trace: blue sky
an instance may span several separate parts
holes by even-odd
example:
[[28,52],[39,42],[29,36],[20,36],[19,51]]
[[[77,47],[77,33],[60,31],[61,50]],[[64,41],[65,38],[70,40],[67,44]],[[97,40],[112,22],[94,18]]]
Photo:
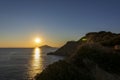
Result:
[[43,44],[47,44],[53,46],[59,46],[63,45],[66,41],[73,40],[77,40],[81,37],[85,35],[86,33],[94,31],[109,31],[113,32],[118,33],[120,32],[120,0],[0,0],[0,47],[33,47],[34,45],[33,40],[36,36],[42,38],[44,42]]

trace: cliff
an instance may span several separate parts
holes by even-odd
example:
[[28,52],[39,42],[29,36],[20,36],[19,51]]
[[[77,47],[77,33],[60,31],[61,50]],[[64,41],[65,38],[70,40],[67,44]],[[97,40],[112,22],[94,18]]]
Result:
[[88,33],[79,40],[77,41],[70,41],[68,42],[63,46],[56,51],[54,52],[48,53],[48,55],[52,55],[67,56],[68,57],[69,56],[75,52],[76,52],[77,48],[82,44],[88,43],[92,43],[99,44],[105,47],[109,47],[114,48],[114,46],[119,45],[120,45],[120,34],[109,32],[101,31],[99,32],[92,32]]
[[36,80],[120,80],[120,68],[119,70],[120,64],[120,59],[119,61],[120,56],[119,53],[117,53],[107,48],[101,46],[97,44],[85,44],[80,46],[77,52],[72,55],[68,58],[62,61],[57,62],[50,65],[40,74],[39,73],[36,77],[35,76]]

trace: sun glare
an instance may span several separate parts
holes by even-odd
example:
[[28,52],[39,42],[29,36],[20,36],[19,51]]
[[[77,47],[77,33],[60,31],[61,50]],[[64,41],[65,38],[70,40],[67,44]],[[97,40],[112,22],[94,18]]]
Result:
[[41,39],[40,38],[36,38],[35,41],[35,43],[38,43],[36,44],[41,43]]
[[37,47],[36,46],[34,53],[36,54],[34,55],[36,60],[38,60],[40,56],[40,49]]

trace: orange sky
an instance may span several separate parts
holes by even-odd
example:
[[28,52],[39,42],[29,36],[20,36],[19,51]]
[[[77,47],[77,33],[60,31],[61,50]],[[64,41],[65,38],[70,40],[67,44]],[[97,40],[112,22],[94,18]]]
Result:
[[47,39],[47,41],[42,39],[42,42],[38,44],[33,40],[35,39],[31,40],[25,41],[20,40],[22,41],[13,41],[15,40],[11,41],[4,41],[0,42],[0,47],[6,47],[4,48],[15,47],[29,47],[27,48],[31,47],[35,47],[39,45],[39,46],[46,45],[52,46],[55,47],[59,47],[65,44],[65,41],[61,42],[48,41]]
[[35,38],[38,37],[42,38],[43,42],[39,45],[47,45],[52,46],[59,47],[63,45],[68,41],[74,40],[78,40],[87,33],[89,32],[108,31],[119,33],[120,31],[120,0],[92,0],[94,1],[88,0],[40,0],[0,0],[0,47],[35,47],[36,45],[34,41]]

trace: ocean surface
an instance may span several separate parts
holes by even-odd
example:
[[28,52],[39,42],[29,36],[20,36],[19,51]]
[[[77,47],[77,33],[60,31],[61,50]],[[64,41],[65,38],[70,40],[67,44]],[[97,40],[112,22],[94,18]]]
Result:
[[50,48],[48,52],[47,48],[45,51],[45,49],[43,50],[39,48],[0,48],[0,80],[32,80],[36,74],[42,72],[44,68],[45,69],[49,64],[53,64],[52,63],[61,59],[62,59],[64,58],[57,56],[49,55],[45,54],[50,51]]

